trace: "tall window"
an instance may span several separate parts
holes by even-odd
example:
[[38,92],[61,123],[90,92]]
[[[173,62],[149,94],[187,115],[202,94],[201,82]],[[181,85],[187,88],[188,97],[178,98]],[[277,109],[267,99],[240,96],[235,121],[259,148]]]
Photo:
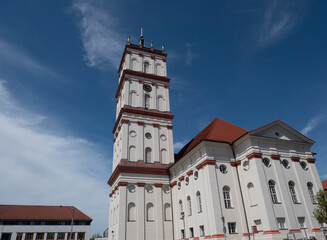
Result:
[[136,221],[136,209],[135,204],[131,202],[131,203],[128,204],[128,221]]
[[57,240],[64,240],[65,238],[65,233],[58,233],[57,236]]
[[16,240],[22,240],[23,233],[17,233],[16,238]]
[[146,163],[150,163],[151,161],[151,148],[147,147],[145,150],[145,161]]
[[185,237],[185,235],[184,230],[181,230],[181,239],[184,239]]
[[169,203],[166,203],[164,206],[165,220],[166,221],[170,221],[172,220],[171,213],[171,208]]
[[194,236],[194,231],[192,227],[188,229],[191,231],[189,231],[190,233],[190,238],[193,238]]
[[293,203],[297,204],[298,203],[299,203],[297,198],[295,189],[295,185],[293,181],[290,181],[289,184],[289,189],[290,193]]
[[230,192],[230,188],[228,186],[224,186],[223,189],[223,194],[225,206],[225,208],[230,208],[232,207],[231,202]]
[[250,206],[254,206],[257,205],[256,197],[256,193],[255,192],[253,183],[249,182],[251,183],[248,183],[247,188],[248,186],[248,192],[249,196]]
[[26,233],[25,236],[25,240],[32,240],[34,235],[34,233]]
[[136,161],[136,147],[134,146],[130,146],[129,151],[129,161]]
[[150,67],[149,69],[149,64],[150,63],[146,62],[144,64],[144,73],[149,73]]
[[197,201],[197,205],[198,213],[202,212],[202,208],[201,197],[199,190],[196,194]]
[[161,74],[161,68],[160,64],[156,64],[155,67],[155,74],[160,76]]
[[272,201],[274,204],[278,203],[278,200],[276,191],[275,186],[275,182],[272,180],[271,179],[268,183],[271,196]]
[[191,216],[192,214],[192,212],[191,199],[189,195],[187,198],[188,211],[188,215]]
[[285,220],[285,218],[277,218],[277,222],[279,230],[280,229],[286,229]]
[[77,240],[85,240],[85,233],[78,233],[77,238]]
[[298,221],[301,229],[305,228],[305,217],[298,217]]
[[229,222],[228,224],[229,234],[235,234],[236,232],[236,222]]
[[183,208],[182,200],[180,200],[179,203],[179,208],[181,216],[182,216]]
[[161,162],[162,164],[166,164],[167,162],[167,150],[166,149],[162,149],[161,152]]
[[154,205],[152,203],[148,203],[147,206],[147,221],[154,221]]
[[[45,239],[50,240],[54,240],[55,234],[56,233],[47,233],[47,238]],[[79,240],[79,239],[78,238],[78,240]],[[84,239],[83,238],[83,240],[84,240]]]
[[67,240],[74,240],[75,238],[75,233],[72,233],[72,235],[69,233],[67,233]]
[[136,59],[132,59],[131,64],[131,69],[135,71],[137,70],[137,65],[136,67],[137,63]]
[[315,205],[316,202],[313,190],[313,184],[310,182],[308,182],[307,185],[310,198],[313,204],[314,203]]
[[200,236],[204,236],[205,234],[204,226],[202,224],[199,228],[200,232]]
[[144,97],[144,106],[146,109],[150,109],[150,96],[146,94]]
[[164,98],[161,96],[160,95],[157,99],[157,109],[160,111],[165,111],[165,105]]
[[137,105],[137,93],[135,91],[131,91],[130,94],[129,101],[129,105],[132,107],[136,107]]

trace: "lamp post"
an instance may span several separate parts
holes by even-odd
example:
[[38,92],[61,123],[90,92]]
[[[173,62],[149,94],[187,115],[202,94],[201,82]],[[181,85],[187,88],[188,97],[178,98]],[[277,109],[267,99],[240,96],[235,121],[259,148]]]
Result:
[[73,228],[74,214],[74,208],[70,208],[68,209],[73,211],[72,214],[71,228],[70,239],[71,240],[72,240],[72,232]]

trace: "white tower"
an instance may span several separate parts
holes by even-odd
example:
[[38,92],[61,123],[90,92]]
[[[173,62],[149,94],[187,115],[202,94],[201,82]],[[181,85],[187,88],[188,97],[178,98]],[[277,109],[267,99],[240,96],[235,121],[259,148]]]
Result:
[[119,69],[119,82],[116,94],[117,104],[116,122],[113,130],[114,138],[113,171],[108,183],[111,187],[110,198],[109,240],[142,240],[147,239],[156,240],[173,239],[171,200],[168,168],[174,163],[172,128],[172,122],[173,116],[170,112],[169,95],[169,78],[167,78],[166,63],[166,54],[164,50],[155,50],[151,42],[151,48],[145,47],[142,32],[138,45],[131,44],[129,40],[126,44]]

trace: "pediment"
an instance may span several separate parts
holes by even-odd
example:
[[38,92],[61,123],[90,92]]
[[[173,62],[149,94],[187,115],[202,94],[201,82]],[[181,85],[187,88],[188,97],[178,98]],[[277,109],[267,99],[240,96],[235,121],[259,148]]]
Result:
[[305,136],[296,130],[279,120],[277,120],[273,122],[258,128],[254,130],[250,131],[250,135],[271,138],[279,139],[283,140],[299,142],[308,143],[313,143],[315,142],[311,139]]

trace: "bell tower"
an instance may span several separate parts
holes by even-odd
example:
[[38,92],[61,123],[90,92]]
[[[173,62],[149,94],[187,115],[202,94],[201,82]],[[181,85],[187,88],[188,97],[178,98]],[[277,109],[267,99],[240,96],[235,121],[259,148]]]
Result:
[[144,42],[142,30],[138,44],[132,44],[129,37],[125,47],[118,72],[119,76],[118,86],[116,94],[116,122],[113,129],[114,138],[113,171],[108,182],[111,188],[110,195],[109,240],[142,240],[146,239],[159,240],[173,239],[173,231],[170,189],[169,184],[169,173],[168,169],[174,162],[172,127],[173,116],[170,112],[169,95],[169,84],[170,80],[167,76],[166,63],[166,54],[163,45],[161,50],[154,49],[152,41],[150,47],[146,47]]

